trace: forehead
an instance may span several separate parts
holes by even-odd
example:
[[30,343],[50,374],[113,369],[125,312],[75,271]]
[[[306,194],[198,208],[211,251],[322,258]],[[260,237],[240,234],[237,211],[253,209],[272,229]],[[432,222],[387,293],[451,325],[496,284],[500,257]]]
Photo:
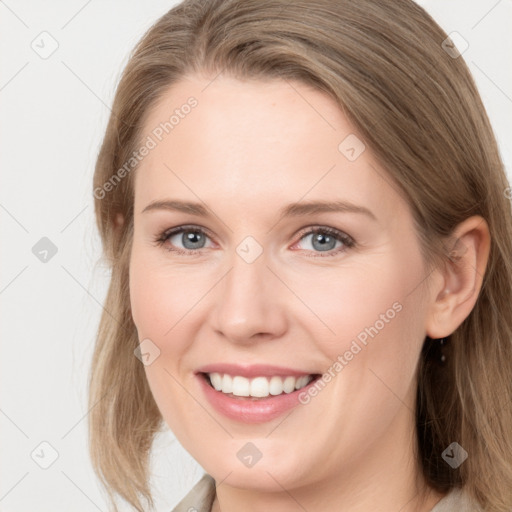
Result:
[[152,138],[154,146],[140,163],[136,173],[136,211],[140,211],[148,202],[169,196],[192,200],[200,199],[207,204],[216,205],[220,202],[256,213],[264,203],[298,201],[304,199],[341,199],[373,206],[376,210],[396,209],[401,198],[367,148],[354,160],[363,147],[362,137],[356,132],[333,99],[323,92],[300,83],[281,80],[257,81],[242,81],[229,77],[208,78],[189,76],[169,88],[152,109],[145,120],[142,139]]

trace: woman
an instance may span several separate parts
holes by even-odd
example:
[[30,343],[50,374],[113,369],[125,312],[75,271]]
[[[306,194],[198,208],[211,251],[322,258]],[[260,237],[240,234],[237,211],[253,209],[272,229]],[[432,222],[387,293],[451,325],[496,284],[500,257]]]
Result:
[[97,223],[113,274],[96,344],[90,383],[91,459],[112,500],[119,495],[140,511],[152,503],[149,482],[149,457],[154,434],[167,425],[207,473],[174,511],[293,510],[393,511],[510,510],[512,506],[512,335],[512,227],[505,174],[491,127],[472,79],[454,44],[422,8],[408,0],[369,1],[190,0],[171,9],[147,32],[133,53],[120,82],[95,172],[94,189]]

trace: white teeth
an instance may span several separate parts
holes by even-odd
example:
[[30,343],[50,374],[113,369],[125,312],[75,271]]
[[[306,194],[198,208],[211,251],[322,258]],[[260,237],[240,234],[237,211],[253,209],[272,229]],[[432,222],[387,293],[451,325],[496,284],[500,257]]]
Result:
[[275,395],[279,395],[283,393],[283,382],[281,378],[276,376],[272,376],[270,380],[269,390],[270,394]]
[[221,388],[224,393],[231,393],[233,388],[233,384],[232,377],[225,373],[222,379],[222,384]]
[[234,376],[232,383],[232,393],[236,396],[243,396],[245,397],[250,395],[250,382],[247,378],[240,376]]
[[222,388],[222,376],[218,373],[213,373],[211,374],[210,375],[210,379],[213,386],[219,392]]
[[304,376],[300,377],[296,380],[295,387],[296,390],[301,389],[301,388],[306,386],[310,381],[310,376]]
[[269,384],[268,380],[264,377],[258,377],[251,380],[250,385],[250,396],[257,397],[265,397],[269,395]]
[[287,376],[289,377],[286,377],[283,384],[283,388],[286,393],[289,393],[295,390],[295,386],[296,378],[292,376]]
[[215,373],[208,373],[212,386],[218,391],[228,394],[244,397],[267,397],[270,395],[279,395],[283,393],[290,393],[307,385],[314,378],[310,375],[305,375],[300,377],[288,376],[284,378],[277,376],[273,376],[269,379],[265,377],[258,377],[250,379],[240,376],[233,376],[226,374]]

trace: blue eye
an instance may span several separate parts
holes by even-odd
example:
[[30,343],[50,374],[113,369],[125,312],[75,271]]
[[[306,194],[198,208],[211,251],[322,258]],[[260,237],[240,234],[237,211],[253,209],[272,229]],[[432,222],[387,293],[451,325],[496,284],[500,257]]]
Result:
[[[182,226],[161,232],[154,241],[160,246],[165,246],[166,250],[178,253],[184,255],[196,255],[200,253],[200,250],[205,248],[206,241],[211,239],[204,229],[196,226]],[[326,253],[325,255],[321,254],[316,254],[312,257],[317,257],[334,256],[354,246],[356,242],[348,235],[335,229],[327,227],[316,227],[301,234],[299,242],[308,237],[312,237],[311,242],[313,250],[307,250],[314,253]],[[180,243],[182,247],[175,245]]]
[[[205,247],[205,241],[208,237],[206,233],[202,228],[191,226],[182,226],[164,232],[160,234],[156,241],[158,244],[162,245],[168,242],[173,247],[166,247],[167,250],[174,251],[183,254],[197,254],[198,250]],[[176,242],[183,244],[183,249],[179,247],[176,248]],[[177,239],[173,243],[172,241],[173,237]]]
[[[306,239],[307,237],[311,237],[311,245],[315,252],[323,252],[328,253],[325,256],[333,256],[338,254],[355,245],[354,241],[351,237],[344,233],[335,229],[327,227],[319,227],[317,228],[311,229],[305,233],[303,233],[300,240]],[[324,257],[325,255],[317,254],[313,257]],[[338,249],[336,251],[332,252],[334,249]]]

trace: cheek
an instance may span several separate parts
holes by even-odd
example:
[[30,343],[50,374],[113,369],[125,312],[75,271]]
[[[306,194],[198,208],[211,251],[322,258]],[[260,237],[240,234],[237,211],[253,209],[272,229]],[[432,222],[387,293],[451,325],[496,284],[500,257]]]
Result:
[[[162,266],[161,262],[153,263],[150,257],[144,257],[144,252],[134,244],[130,266],[130,298],[133,319],[138,331],[140,339],[147,338],[154,339],[161,349],[179,351],[180,347],[180,339],[186,339],[178,334],[186,323],[186,316],[205,292],[200,285],[200,281],[190,272],[184,272],[178,268]],[[168,343],[172,337],[174,343]]]
[[161,264],[152,264],[150,255],[146,254],[134,244],[130,266],[130,295],[132,316],[138,332],[139,341],[149,338],[158,348],[159,356],[149,365],[145,366],[146,377],[156,403],[166,423],[180,439],[187,439],[188,434],[185,426],[204,421],[204,411],[191,404],[190,396],[184,388],[190,389],[191,383],[183,380],[182,363],[191,345],[191,335],[183,331],[187,325],[187,313],[197,301],[196,294],[200,292],[197,288],[197,282],[190,286],[190,279],[175,269],[171,271],[163,269]]
[[359,395],[364,389],[368,391],[368,398],[372,400],[370,387],[376,383],[368,370],[372,370],[405,393],[413,376],[424,335],[424,323],[425,305],[420,286],[426,276],[420,254],[414,249],[402,247],[377,260],[378,264],[367,262],[346,269],[342,268],[336,275],[332,273],[320,279],[316,279],[314,288],[303,279],[299,292],[305,303],[310,305],[322,322],[312,319],[309,326],[315,325],[313,338],[321,351],[334,366],[331,371],[336,375],[342,372],[346,375],[343,386],[347,386]]
[[330,276],[315,282],[315,288],[302,283],[302,290],[310,290],[303,297],[305,302],[315,306],[315,312],[336,334],[329,333],[315,317],[308,324],[316,344],[315,349],[323,354],[328,366],[324,369],[325,390],[320,390],[317,395],[303,396],[305,404],[309,399],[313,408],[324,404],[322,425],[318,425],[317,418],[309,415],[306,404],[301,419],[306,431],[313,428],[318,434],[318,441],[307,441],[328,458],[332,455],[333,460],[339,460],[351,453],[351,446],[365,446],[368,441],[380,437],[393,421],[405,403],[412,410],[415,371],[422,342],[424,302],[419,284],[424,280],[422,259],[413,252],[400,251],[402,255],[394,254],[379,259],[379,265],[372,265],[367,262],[359,268],[352,267],[337,278]]

